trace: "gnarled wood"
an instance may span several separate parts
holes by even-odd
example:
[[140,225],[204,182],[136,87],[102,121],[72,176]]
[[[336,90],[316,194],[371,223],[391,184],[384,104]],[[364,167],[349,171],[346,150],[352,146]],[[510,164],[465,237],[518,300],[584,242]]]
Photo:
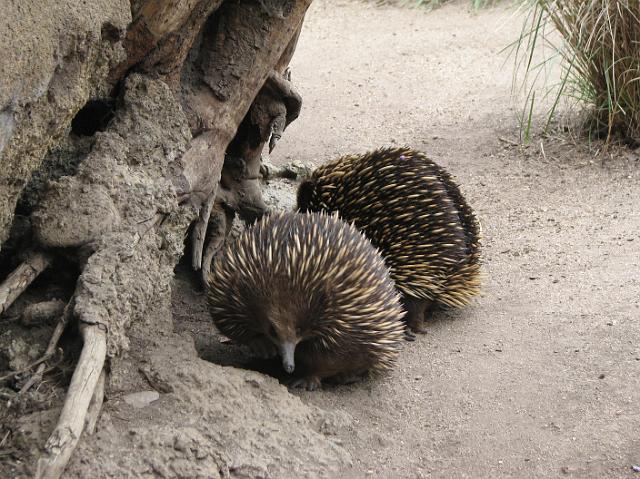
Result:
[[194,270],[200,269],[202,264],[202,257],[206,234],[213,206],[217,196],[213,193],[205,202],[200,211],[200,214],[192,233],[192,266]]
[[97,421],[98,421],[104,399],[106,376],[106,371],[103,369],[98,380],[94,393],[89,406],[85,420],[85,432],[90,435],[94,434]]
[[[302,21],[311,0],[253,1],[190,0],[143,0],[125,37],[127,59],[110,72],[111,83],[120,85],[121,101],[113,119],[79,167],[76,175],[59,181],[51,188],[61,194],[80,190],[90,197],[100,183],[110,185],[103,193],[118,220],[117,228],[92,229],[81,243],[65,243],[66,255],[76,250],[82,266],[69,315],[79,320],[84,346],[67,395],[58,424],[45,446],[45,452],[38,462],[37,477],[60,478],[84,428],[91,432],[101,406],[105,378],[103,369],[107,354],[114,355],[127,347],[126,328],[160,295],[169,290],[168,279],[182,250],[182,240],[195,210],[189,206],[204,207],[197,228],[199,238],[211,238],[205,249],[201,244],[193,257],[209,264],[230,228],[234,213],[249,221],[266,211],[258,183],[261,151],[270,137],[275,140],[300,111],[300,98],[283,73],[295,48]],[[77,219],[61,210],[53,194],[45,196],[38,208],[41,218],[56,218],[71,240]],[[258,125],[258,133],[251,132],[229,148],[245,118],[250,130]],[[218,225],[207,235],[201,234],[208,221],[212,210]],[[60,323],[50,344],[55,344],[65,324]],[[32,278],[47,265],[42,265],[26,275]],[[136,281],[135,291],[127,290]],[[15,298],[19,292],[6,295]]]
[[123,77],[129,69],[135,66],[137,70],[162,75],[172,87],[178,87],[180,71],[187,55],[204,23],[221,5],[222,0],[147,0],[142,3],[129,28],[123,43],[127,53],[127,59],[113,70],[110,76],[114,83]]
[[0,314],[4,313],[20,295],[50,264],[51,260],[49,256],[42,252],[35,252],[28,255],[27,259],[12,272],[0,286]]
[[78,364],[74,372],[64,405],[57,425],[44,447],[45,453],[38,461],[36,479],[56,479],[61,476],[79,440],[83,430],[89,406],[102,372],[106,356],[106,333],[97,325],[82,324],[80,329],[84,344]]
[[228,234],[231,228],[233,218],[219,204],[212,213],[208,232],[210,236],[207,242],[206,250],[202,259],[202,266],[201,277],[203,285],[207,284],[209,277],[211,265],[213,259],[224,243],[224,240]]

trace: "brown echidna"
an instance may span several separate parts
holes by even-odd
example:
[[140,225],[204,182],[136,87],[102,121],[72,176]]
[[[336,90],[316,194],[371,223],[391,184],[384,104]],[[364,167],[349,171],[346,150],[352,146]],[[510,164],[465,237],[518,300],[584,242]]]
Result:
[[425,313],[433,303],[456,307],[467,304],[471,297],[479,293],[480,285],[479,243],[480,227],[477,219],[450,175],[441,167],[421,153],[408,148],[382,148],[363,155],[344,156],[317,168],[310,177],[301,184],[298,191],[298,209],[303,212],[314,211],[338,212],[341,218],[356,225],[381,251],[397,287],[401,291],[407,312],[406,321],[410,328],[417,332],[424,332]]
[[218,257],[209,277],[208,298],[210,313],[219,330],[234,341],[264,352],[280,353],[285,371],[297,373],[292,386],[316,389],[324,378],[345,382],[368,371],[375,372],[390,368],[398,353],[404,336],[403,309],[383,258],[359,230],[336,217],[323,214],[274,213],[265,217],[243,232],[237,240],[227,245]]

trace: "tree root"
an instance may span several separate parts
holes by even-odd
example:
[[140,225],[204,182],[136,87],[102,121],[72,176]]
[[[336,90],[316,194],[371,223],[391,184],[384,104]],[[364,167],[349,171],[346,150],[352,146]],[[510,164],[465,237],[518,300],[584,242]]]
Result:
[[198,270],[203,266],[202,258],[205,241],[205,237],[207,232],[207,228],[216,197],[213,193],[205,202],[202,207],[197,221],[192,234],[192,266],[194,270]]
[[209,233],[210,237],[207,243],[205,252],[202,261],[201,275],[203,286],[207,285],[213,259],[222,246],[231,228],[233,217],[229,216],[222,208],[217,208],[213,215],[209,224]]
[[[83,432],[92,433],[101,409],[107,375],[104,369],[107,353],[112,357],[128,347],[126,331],[160,295],[170,295],[170,276],[183,250],[185,233],[194,216],[195,209],[204,206],[198,224],[192,261],[209,264],[229,230],[235,211],[243,219],[259,216],[266,209],[260,194],[259,175],[260,155],[265,143],[273,136],[272,148],[288,123],[299,113],[300,99],[282,74],[293,52],[309,0],[285,2],[273,11],[256,2],[222,2],[218,0],[199,0],[192,2],[161,2],[142,0],[138,17],[126,36],[127,59],[112,75],[113,83],[121,84],[119,106],[106,130],[97,135],[91,152],[84,157],[76,174],[53,181],[32,215],[35,239],[44,252],[63,247],[68,255],[75,249],[82,270],[73,296],[51,338],[47,351],[53,350],[69,321],[77,319],[84,345],[58,421],[37,464],[36,478],[60,478]],[[51,263],[48,254],[35,253],[0,286],[0,313],[4,312],[28,285]],[[248,128],[236,145],[238,150],[229,154],[230,145],[239,132],[244,118],[248,118]],[[242,174],[233,165],[223,173],[226,156],[242,160]],[[264,86],[262,107],[248,114],[251,104]],[[42,362],[24,390],[34,386],[44,372]],[[212,218],[219,221],[211,234],[205,231]],[[148,26],[156,34],[146,35]],[[260,125],[256,138],[254,125]],[[96,211],[108,214],[98,218]],[[139,73],[130,72],[135,65]]]
[[301,110],[302,98],[290,81],[290,72],[280,73],[272,70],[242,122],[234,139],[228,149],[221,175],[220,187],[206,200],[201,209],[199,217],[192,233],[192,266],[194,270],[201,270],[202,283],[206,285],[213,259],[222,246],[231,226],[235,213],[247,223],[251,223],[262,216],[267,210],[260,188],[262,150],[267,143],[271,152],[288,124],[297,118]]
[[[102,382],[102,391],[104,386],[104,380],[103,369],[106,357],[106,333],[99,324],[80,324],[80,330],[84,343],[79,361],[72,378],[58,424],[45,444],[44,452],[37,464],[36,479],[56,479],[61,476],[77,444],[85,426],[90,405],[100,382]],[[91,415],[97,417],[96,409],[102,404],[96,400],[92,408]]]
[[85,432],[90,435],[94,435],[96,423],[97,423],[104,399],[106,376],[106,372],[104,368],[101,373],[88,409],[85,421]]
[[46,366],[45,362],[51,357],[52,357],[56,349],[59,340],[67,325],[70,314],[70,307],[68,303],[64,311],[56,325],[42,360],[39,365],[37,370],[20,390],[19,394],[24,394],[35,384],[40,382],[45,371]]
[[0,286],[0,314],[5,313],[13,303],[20,295],[50,264],[51,260],[49,256],[42,252],[30,253],[26,260],[12,272]]

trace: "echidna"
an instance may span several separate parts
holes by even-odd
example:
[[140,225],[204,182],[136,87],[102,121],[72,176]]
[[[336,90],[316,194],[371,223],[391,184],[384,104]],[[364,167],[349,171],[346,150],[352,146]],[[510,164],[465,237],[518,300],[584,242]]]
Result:
[[405,319],[412,331],[425,332],[425,314],[433,303],[457,308],[468,303],[471,297],[479,293],[480,285],[479,245],[480,227],[477,219],[450,175],[441,167],[420,152],[407,148],[382,148],[362,155],[344,156],[319,167],[300,186],[298,192],[298,209],[303,212],[314,211],[338,212],[341,218],[354,224],[381,250],[397,287],[401,291],[407,314]]
[[284,369],[289,373],[296,372],[292,386],[316,389],[323,379],[332,378],[337,381],[346,382],[367,372],[379,372],[390,368],[395,360],[404,337],[403,308],[383,258],[359,230],[333,215],[301,213],[271,213],[243,232],[237,240],[228,244],[217,258],[209,278],[208,297],[210,313],[219,330],[234,341],[267,352],[272,349],[281,355]]

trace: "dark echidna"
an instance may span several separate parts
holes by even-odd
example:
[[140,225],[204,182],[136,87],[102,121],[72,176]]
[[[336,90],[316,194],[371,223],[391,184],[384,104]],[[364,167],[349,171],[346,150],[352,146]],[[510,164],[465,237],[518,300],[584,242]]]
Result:
[[389,369],[397,356],[404,335],[403,310],[383,258],[360,231],[333,215],[319,214],[274,213],[265,217],[243,232],[238,239],[226,246],[217,259],[209,279],[208,298],[211,315],[219,330],[234,341],[251,346],[256,350],[281,355],[284,369],[291,374],[295,370],[293,385],[315,390],[323,379],[330,378],[344,382],[367,372],[376,372]]
[[479,245],[480,227],[477,219],[450,175],[441,167],[421,153],[408,148],[384,148],[362,155],[344,156],[317,168],[310,177],[301,184],[298,191],[298,209],[303,212],[312,211],[338,212],[341,218],[356,225],[380,249],[402,296],[407,312],[406,321],[413,331],[424,332],[425,313],[433,303],[455,307],[466,305],[471,297],[479,293],[480,285]]

